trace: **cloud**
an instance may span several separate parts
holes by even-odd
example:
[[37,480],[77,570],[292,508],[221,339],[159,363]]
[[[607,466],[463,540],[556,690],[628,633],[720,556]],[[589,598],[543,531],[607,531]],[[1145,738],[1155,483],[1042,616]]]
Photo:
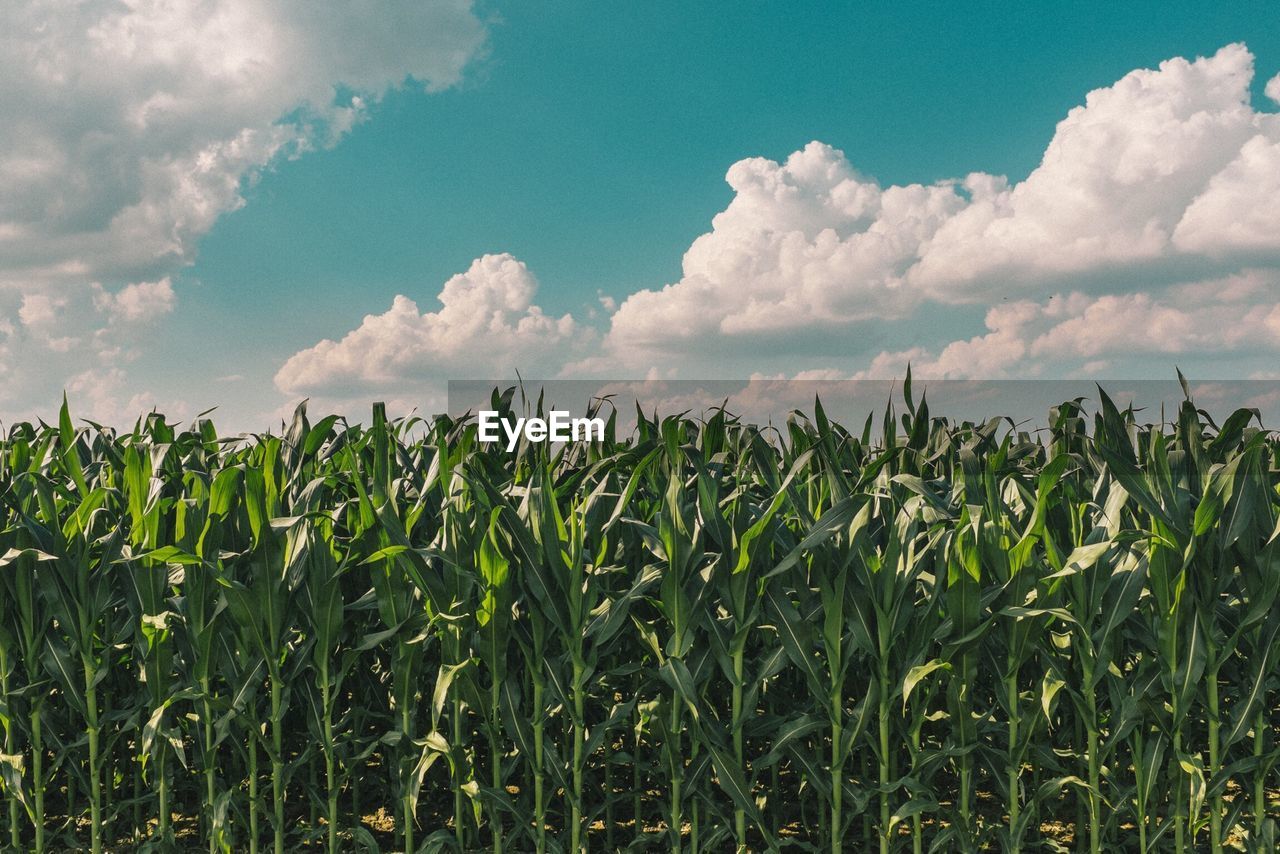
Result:
[[1186,209],[1173,234],[1174,245],[1185,251],[1199,252],[1212,257],[1256,251],[1264,255],[1273,254],[1280,243],[1277,226],[1280,222],[1280,132],[1271,137],[1259,135],[1247,140],[1233,160],[1210,180],[1206,188]]
[[[1163,353],[1210,348],[1223,310],[1204,311],[1165,292],[1174,285],[1262,270],[1273,284],[1230,308],[1253,317],[1274,308],[1280,239],[1280,115],[1254,110],[1249,99],[1255,59],[1243,45],[1228,45],[1209,58],[1167,60],[1155,69],[1135,70],[1111,86],[1093,91],[1059,123],[1038,167],[1020,183],[983,172],[933,185],[882,186],[858,173],[839,150],[815,141],[780,163],[760,158],[740,161],[726,175],[735,197],[685,253],[682,278],[666,287],[631,294],[614,313],[601,357],[578,366],[580,370],[675,369],[714,354],[742,362],[793,355],[825,335],[842,355],[886,321],[915,317],[927,305],[992,305],[983,334],[937,350],[937,370],[970,374],[1018,370],[1024,357],[1079,350],[1111,351],[1128,341],[1136,350]],[[1028,329],[1048,324],[1060,330],[1031,353]],[[1280,76],[1265,87],[1273,98],[1280,92]],[[884,371],[889,363],[880,357],[871,369]],[[1068,295],[1049,306],[1053,294]]]
[[[739,372],[813,369],[806,377],[890,376],[907,362],[942,376],[1028,376],[1106,370],[1142,354],[1274,353],[1280,346],[1280,114],[1255,109],[1249,99],[1255,59],[1243,45],[1228,45],[1209,58],[1170,60],[1093,91],[1058,124],[1037,168],[1020,181],[979,172],[931,184],[883,185],[862,173],[835,147],[814,141],[780,162],[754,157],[732,165],[725,176],[734,198],[685,252],[678,281],[599,303],[610,319],[603,338],[573,316],[550,317],[534,304],[537,283],[523,263],[508,255],[485,256],[446,283],[433,310],[404,295],[338,340],[325,340],[290,357],[274,377],[280,392],[348,399],[375,394],[422,400],[418,390],[439,379],[482,374],[680,376],[718,364]],[[176,310],[174,277],[218,218],[243,204],[242,189],[273,163],[337,142],[390,89],[408,84],[434,90],[454,85],[485,45],[485,30],[467,0],[387,5],[366,0],[317,5],[295,0],[219,0],[203,3],[37,0],[0,10],[0,256],[0,406],[17,411],[64,383],[131,401],[140,393],[125,370],[145,341],[137,327]],[[903,330],[927,314],[954,311],[956,319],[889,350],[869,341],[884,328]],[[1280,104],[1279,75],[1264,86],[1267,97]]]
[[156,282],[140,282],[127,285],[116,293],[110,293],[96,283],[92,286],[95,306],[112,319],[132,322],[153,320],[172,311],[176,300],[170,279],[166,277]]
[[23,297],[17,313],[24,327],[36,328],[48,326],[56,320],[59,312],[67,303],[66,298],[43,293],[31,293]]
[[1280,291],[1280,276],[1273,271],[1251,271],[1236,276],[1174,287],[1158,294],[1144,291],[1096,296],[1076,291],[1040,302],[1025,300],[994,307],[986,313],[986,333],[949,343],[937,350],[920,347],[894,352],[882,351],[856,379],[901,376],[909,362],[918,377],[948,379],[1010,378],[1100,374],[1143,355],[1170,357],[1274,352],[1280,348],[1280,306],[1274,295]]
[[[1221,240],[1223,205],[1210,197],[1224,172],[1250,163],[1250,152],[1280,140],[1280,117],[1252,110],[1248,99],[1254,59],[1243,45],[1229,45],[1210,58],[1168,60],[1155,69],[1134,70],[1111,87],[1095,90],[1058,125],[1038,167],[1024,181],[973,202],[944,225],[922,250],[920,260],[910,273],[910,282],[940,299],[958,301],[988,297],[1013,283],[1034,287],[1066,275],[1102,272],[1177,258],[1185,253],[1220,255],[1233,248]],[[1179,226],[1196,204],[1204,207],[1198,239],[1189,239]],[[1280,251],[1280,235],[1272,235],[1265,248]],[[1252,198],[1263,201],[1265,187]]]
[[126,368],[138,358],[148,337],[143,333],[145,325],[173,310],[176,297],[169,277],[151,282],[135,282],[110,292],[97,282],[82,283],[66,282],[56,288],[28,291],[0,288],[0,412],[6,417],[38,418],[56,404],[59,391],[77,389],[81,398],[92,397],[91,403],[76,410],[76,415],[108,421],[121,411],[106,405],[112,398],[118,402],[147,394],[141,384],[131,378]]
[[920,245],[966,203],[953,185],[881,187],[857,174],[838,150],[815,141],[780,164],[760,157],[732,165],[726,179],[736,194],[728,207],[714,218],[712,231],[696,239],[684,256],[682,280],[657,291],[647,290],[630,295],[613,316],[609,343],[617,354],[633,355],[638,363],[676,346],[707,342],[719,347],[753,347],[760,336],[819,325],[836,326],[909,313],[919,298],[904,286],[903,277],[917,258]]
[[241,0],[195,3],[42,0],[6,6],[0,17],[0,75],[6,80],[0,99],[0,269],[34,278],[70,273],[92,278],[146,278],[191,258],[195,242],[221,214],[242,204],[241,183],[277,157],[334,141],[362,113],[369,100],[410,78],[432,89],[453,84],[484,42],[484,29],[463,0],[419,4],[268,2]]
[[[169,276],[193,259],[199,241],[222,215],[243,205],[242,189],[275,161],[336,143],[389,89],[409,85],[435,90],[457,84],[469,62],[484,51],[486,31],[467,0],[434,0],[430,3],[389,3],[360,0],[318,4],[297,0],[212,0],[196,3],[155,0],[35,0],[0,6],[0,237],[0,295],[0,315],[22,321],[0,352],[0,359],[25,365],[25,386],[0,389],[0,402],[12,407],[46,397],[118,346],[112,324],[145,322],[173,310],[176,300]],[[41,360],[50,346],[79,357],[78,363]],[[16,301],[22,308],[4,315],[3,306]],[[56,338],[36,327],[62,327]]]
[[153,411],[162,411],[169,422],[183,421],[191,416],[191,407],[181,400],[166,400],[163,407],[152,392],[134,390],[126,372],[119,367],[90,368],[70,377],[65,387],[70,411],[75,419],[83,419],[103,424],[125,426]]
[[[1020,182],[982,172],[931,185],[884,186],[858,172],[839,150],[816,141],[779,162],[755,157],[735,163],[725,176],[735,196],[684,254],[681,279],[662,288],[638,291],[616,306],[599,349],[583,358],[538,315],[535,335],[517,336],[523,360],[540,360],[542,376],[647,376],[650,382],[728,372],[829,381],[900,377],[910,362],[920,377],[964,379],[1079,376],[1131,369],[1137,361],[1275,354],[1280,346],[1280,117],[1249,104],[1255,59],[1243,45],[1228,45],[1209,58],[1172,60],[1127,74],[1112,86],[1093,91],[1058,124],[1038,167]],[[511,357],[513,320],[503,320],[494,332],[474,316],[465,329],[454,325],[454,300],[447,285],[441,312],[423,314],[404,296],[339,342],[326,341],[293,357],[276,378],[285,392],[390,387],[416,376],[498,375],[523,362]],[[889,325],[909,338],[899,349],[873,349],[869,338]],[[962,306],[986,309],[980,329],[964,335]],[[523,297],[510,308],[519,317],[530,304]],[[567,315],[558,329],[582,328]]]
[[549,317],[533,302],[538,283],[524,263],[505,253],[477,258],[466,272],[450,277],[439,293],[440,310],[422,312],[412,298],[398,294],[387,312],[366,316],[360,325],[338,341],[324,340],[288,359],[275,376],[276,387],[289,396],[315,394],[331,398],[393,392],[404,395],[451,378],[510,377],[517,368],[528,376],[546,376],[559,368],[559,360],[590,345],[593,333],[568,315]]

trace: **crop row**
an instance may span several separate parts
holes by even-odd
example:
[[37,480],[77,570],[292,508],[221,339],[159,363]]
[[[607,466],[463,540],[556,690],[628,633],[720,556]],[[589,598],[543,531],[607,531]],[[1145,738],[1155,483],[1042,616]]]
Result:
[[[1102,395],[1092,417],[1078,400],[1052,409],[1043,430],[1028,433],[1003,420],[953,424],[910,397],[857,431],[827,421],[820,405],[775,430],[743,423],[720,410],[703,419],[640,417],[635,433],[589,443],[480,445],[474,420],[389,421],[378,406],[368,427],[308,418],[303,407],[279,435],[220,438],[206,420],[179,430],[155,414],[128,432],[72,424],[14,426],[0,443],[0,827],[13,850],[293,850],[738,851],[1169,850],[1275,849],[1280,573],[1276,441],[1244,410],[1217,424],[1188,401],[1169,424],[1146,424]],[[510,411],[511,392],[493,397],[495,410]]]

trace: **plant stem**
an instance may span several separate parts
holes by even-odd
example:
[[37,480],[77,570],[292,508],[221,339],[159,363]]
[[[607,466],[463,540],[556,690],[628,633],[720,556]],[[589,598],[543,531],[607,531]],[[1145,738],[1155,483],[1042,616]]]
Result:
[[132,774],[132,785],[133,805],[131,810],[132,820],[130,831],[130,838],[136,844],[141,843],[146,829],[142,816],[143,788],[143,773],[140,765],[131,762]]
[[[466,850],[466,842],[464,800],[464,794],[459,781],[455,780],[453,788],[454,792],[454,811],[455,837],[459,850]],[[455,694],[452,704],[451,726],[452,730],[452,745],[455,750],[461,750],[463,728],[462,723],[462,700]]]
[[1089,787],[1087,805],[1089,826],[1088,843],[1090,854],[1100,854],[1100,771],[1098,759],[1099,742],[1098,737],[1096,696],[1093,683],[1094,670],[1090,659],[1086,657],[1082,667],[1083,674],[1082,687],[1086,704],[1086,718],[1084,722],[1086,741],[1087,778]]
[[284,854],[285,825],[284,820],[284,796],[283,715],[281,692],[281,680],[279,675],[272,673],[271,684],[272,772],[272,790],[274,823],[274,854]]
[[[157,732],[157,737],[154,742],[152,760],[158,789],[157,824],[156,834],[163,844],[169,839],[171,818],[169,803],[169,783],[167,769],[167,759],[166,742],[162,732]],[[147,682],[153,693],[153,706],[150,710],[153,714],[163,706],[164,678],[160,670],[160,649],[155,649],[149,654],[145,662]],[[163,719],[159,728],[163,731]]]
[[[745,773],[746,768],[745,761],[743,723],[743,689],[744,655],[743,643],[739,643],[733,653],[733,663],[734,679],[732,689],[732,719],[733,743],[737,765]],[[747,851],[746,836],[746,815],[743,809],[735,807],[734,814],[734,829],[738,854],[743,854]]]
[[842,814],[843,788],[843,752],[841,748],[842,738],[842,704],[839,692],[833,692],[830,701],[831,712],[833,720],[831,728],[831,777],[830,781],[832,801],[830,816],[831,825],[830,834],[832,854],[839,854],[843,849],[843,818]]
[[327,833],[328,851],[332,854],[337,853],[338,815],[337,804],[339,787],[337,782],[332,715],[332,694],[327,673],[322,674],[323,694],[324,740],[327,804]]
[[889,854],[890,796],[888,789],[890,778],[889,755],[889,725],[890,721],[889,698],[888,656],[889,650],[885,648],[885,630],[883,622],[880,631],[882,643],[882,651],[879,662],[879,679],[880,683],[878,720],[880,754],[878,759],[880,792],[880,818],[879,837],[881,854]]
[[360,786],[361,774],[356,774],[352,776],[350,789],[351,795],[351,817],[353,826],[353,830],[362,824],[361,795]]
[[217,847],[215,820],[215,771],[213,757],[214,739],[209,680],[207,676],[201,676],[203,743],[202,760],[205,789],[204,795],[209,854],[215,854]]
[[157,833],[161,840],[169,838],[171,817],[169,805],[169,783],[166,765],[166,752],[163,738],[157,738],[155,745],[155,771],[158,783],[158,820]]
[[[1182,784],[1183,774],[1178,774],[1176,784],[1175,811],[1175,851],[1179,854],[1184,854],[1186,849],[1185,842],[1185,815],[1184,811],[1188,805],[1183,797],[1184,788]],[[1173,754],[1175,758],[1181,754],[1181,736],[1180,727],[1175,727],[1173,735]]]
[[1090,719],[1086,722],[1087,734],[1087,750],[1089,793],[1089,849],[1092,854],[1100,854],[1100,771],[1098,759],[1099,738],[1096,720],[1096,699],[1092,688],[1087,688],[1086,697]]
[[[403,772],[401,776],[402,784],[403,835],[405,852],[414,852],[414,826],[416,819],[413,807],[413,797],[409,787],[411,772],[410,764],[411,758],[408,750],[402,747],[401,751]],[[403,686],[399,692],[400,725],[402,744],[410,744],[412,721],[410,702],[411,690],[408,679],[402,679]],[[460,713],[459,703],[455,701],[455,713]],[[401,657],[402,668],[405,664],[407,654]]]
[[641,713],[638,709],[635,713],[637,717],[637,723],[634,735],[632,757],[632,807],[634,838],[639,840],[643,832],[642,799],[640,770],[641,766],[642,732],[639,723]]
[[[691,828],[690,839],[690,852],[698,852],[701,850],[700,841],[700,809],[701,801],[696,798],[691,802],[690,813],[690,824]],[[691,759],[696,759],[699,745],[694,741]]]
[[[1182,746],[1179,697],[1176,687],[1178,666],[1177,627],[1177,615],[1175,611],[1166,630],[1166,645],[1167,665],[1170,675],[1170,684],[1174,686],[1170,698],[1172,729],[1173,767],[1177,768],[1176,764],[1182,752]],[[1174,821],[1175,838],[1174,842],[1176,854],[1185,854],[1185,810],[1187,803],[1183,797],[1185,774],[1175,770]]]
[[605,799],[605,813],[604,817],[606,838],[605,843],[606,850],[616,850],[615,839],[614,804],[614,792],[612,778],[612,748],[611,739],[607,737],[603,740],[603,755],[602,759],[604,783],[603,788]]
[[543,687],[541,679],[535,677],[533,681],[533,708],[534,712],[533,727],[534,753],[534,787],[537,854],[544,854],[546,847],[546,810],[544,784],[544,724],[542,711],[543,707]]
[[89,754],[91,841],[91,854],[102,854],[102,816],[101,811],[102,797],[101,782],[99,770],[99,736],[98,703],[96,683],[96,670],[86,662],[84,669],[86,690],[85,697],[87,712],[87,733]]
[[[922,818],[917,812],[912,818],[912,846],[913,854],[923,854]],[[911,735],[913,756],[912,767],[918,767],[921,750],[921,732],[922,722],[913,726]]]
[[1009,817],[1010,845],[1010,854],[1018,854],[1021,850],[1021,840],[1017,828],[1020,817],[1020,763],[1017,756],[1019,737],[1020,711],[1016,675],[1012,670],[1014,662],[1011,655],[1009,663],[1011,671],[1006,680],[1006,698],[1009,706],[1007,771],[1008,777],[1008,799],[1007,808]]
[[1144,750],[1143,745],[1144,741],[1141,728],[1135,729],[1132,756],[1135,780],[1135,799],[1136,813],[1135,817],[1139,835],[1139,851],[1146,853],[1147,826],[1148,822],[1146,798],[1144,794],[1147,769],[1143,765]]
[[260,730],[255,717],[250,720],[251,726],[251,732],[249,742],[249,761],[248,775],[250,808],[249,812],[250,824],[250,835],[249,846],[250,854],[257,854],[259,839],[259,830],[260,796],[258,789],[258,739]]
[[[1254,777],[1253,808],[1254,838],[1261,838],[1262,828],[1266,815],[1266,806],[1264,780],[1264,775],[1256,772]],[[1253,754],[1260,764],[1264,751],[1265,717],[1262,709],[1266,708],[1265,703],[1256,714],[1253,728],[1254,734]]]
[[[964,830],[967,840],[972,832],[972,824],[970,820],[970,803],[971,779],[972,771],[970,754],[966,752],[961,758],[961,763],[959,771],[959,810],[964,826]],[[962,749],[968,748],[967,727],[966,722],[962,724]],[[962,715],[969,716],[968,704],[964,703],[961,708]]]
[[679,697],[673,692],[672,697],[671,723],[668,736],[673,743],[667,748],[670,759],[671,793],[670,799],[671,807],[671,849],[674,854],[681,854],[683,817],[681,808],[683,764],[681,758],[681,710]]
[[[771,802],[776,802],[775,807],[770,810],[770,828],[772,832],[773,840],[777,839],[781,825],[782,803],[780,797],[778,763],[773,763],[770,768],[770,793]],[[775,713],[775,705],[773,694],[768,691],[768,682],[765,686],[768,710],[771,715]]]
[[45,851],[45,793],[44,768],[44,752],[42,730],[42,718],[43,698],[38,698],[33,702],[31,726],[32,756],[32,775],[34,794],[34,852],[41,854]]
[[575,650],[573,662],[573,681],[572,685],[574,709],[573,734],[574,739],[573,752],[573,784],[571,843],[571,851],[576,852],[585,851],[585,841],[582,834],[582,819],[583,766],[584,762],[583,749],[585,736],[584,715],[584,695],[582,683],[584,668],[579,649]]
[[973,785],[973,765],[970,736],[970,732],[975,726],[972,713],[972,706],[969,693],[976,681],[974,677],[976,669],[973,662],[973,653],[966,651],[961,655],[960,670],[961,685],[959,691],[957,706],[959,717],[960,747],[964,754],[960,757],[959,780],[959,814],[962,820],[965,844],[966,848],[972,846],[974,827],[971,815],[971,804]]
[[[1206,676],[1207,701],[1208,705],[1208,736],[1209,766],[1206,770],[1206,777],[1212,781],[1219,771],[1220,746],[1219,739],[1219,726],[1218,667],[1216,663],[1212,670]],[[1222,797],[1220,789],[1212,798],[1210,821],[1210,846],[1212,854],[1222,854]]]
[[[491,769],[491,784],[495,792],[502,792],[502,752],[498,737],[498,728],[500,720],[500,684],[495,677],[491,685],[490,710],[489,745]],[[489,808],[493,850],[494,854],[502,854],[503,846],[503,836],[502,817],[496,804],[491,804]]]
[[[21,842],[19,816],[19,804],[16,793],[8,792],[9,811],[9,824],[10,840],[13,851],[21,850]],[[0,646],[0,695],[6,708],[10,708],[9,687],[9,671],[6,652]],[[5,753],[10,755],[17,754],[17,749],[13,721],[9,720],[5,726]]]

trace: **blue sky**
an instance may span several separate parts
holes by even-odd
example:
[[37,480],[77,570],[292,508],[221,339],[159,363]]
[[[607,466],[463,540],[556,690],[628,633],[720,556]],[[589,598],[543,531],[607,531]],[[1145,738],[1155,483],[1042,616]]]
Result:
[[[109,52],[121,73],[84,91],[47,67],[25,66],[32,97],[0,106],[33,113],[30,133],[66,148],[45,170],[16,133],[0,134],[0,190],[27,204],[0,205],[0,319],[7,315],[9,371],[39,362],[38,380],[11,388],[0,409],[7,418],[50,410],[61,386],[101,418],[126,418],[128,405],[190,414],[214,404],[235,426],[259,426],[295,399],[361,410],[373,396],[421,406],[455,375],[505,376],[515,366],[565,376],[846,375],[932,365],[941,376],[1169,376],[1175,362],[1207,376],[1262,376],[1275,364],[1271,342],[1214,347],[1195,329],[1249,312],[1267,331],[1275,307],[1277,248],[1252,238],[1239,246],[1220,217],[1160,251],[1134,244],[1101,252],[1096,264],[1025,264],[1009,245],[987,246],[955,223],[952,252],[1013,253],[999,269],[980,267],[953,283],[915,265],[919,246],[885,267],[868,268],[861,233],[900,229],[878,214],[754,200],[725,173],[745,158],[767,158],[780,168],[743,180],[796,186],[804,204],[866,184],[880,189],[1003,175],[1016,188],[1040,163],[1067,114],[1089,94],[1172,58],[1212,57],[1227,44],[1244,43],[1251,54],[1247,117],[1213,81],[1239,75],[1243,61],[1225,58],[1201,79],[1172,68],[1162,95],[1172,106],[1210,91],[1233,150],[1209,151],[1163,123],[1160,104],[1098,118],[1117,127],[1116,152],[1187,146],[1168,168],[1199,182],[1192,193],[1169,191],[1171,234],[1189,203],[1234,161],[1274,174],[1268,143],[1280,142],[1266,85],[1280,72],[1280,31],[1271,4],[442,3],[438,9],[409,14],[370,2],[358,10],[364,19],[308,20],[305,7],[284,3],[265,27],[249,4],[225,0],[225,15],[153,9],[147,3],[122,22],[116,7],[89,4],[51,33],[38,26],[59,4],[36,4],[9,23],[30,45],[73,65],[78,45]],[[476,269],[458,284],[457,315],[498,305],[514,330],[525,317],[527,340],[471,327],[460,351],[441,352],[434,319],[442,286],[485,255],[511,257]],[[1063,349],[1061,339],[1093,317],[1149,311],[1160,341]],[[930,230],[970,201],[970,189],[952,190],[925,204],[946,207]],[[1195,286],[1240,296],[1199,315]],[[786,266],[823,252],[822,229],[849,245],[809,266]],[[1043,198],[1071,195],[1046,179],[1027,208],[1043,214]],[[705,264],[682,268],[685,251],[708,234]],[[78,220],[62,215],[67,196],[91,186]],[[174,56],[160,47],[180,30],[194,52]],[[995,320],[1000,303],[1027,303],[1017,322]],[[3,239],[37,232],[37,258]],[[1099,195],[1118,213],[1130,197],[1118,187]],[[125,57],[102,31],[134,33]],[[636,294],[682,283],[677,294],[627,302]],[[706,314],[714,322],[678,333],[684,316]],[[947,344],[1006,335],[945,356]],[[779,255],[775,237],[794,231],[795,247]],[[715,276],[752,269],[740,286]],[[1169,121],[1195,127],[1194,110]],[[742,312],[719,307],[741,294]]]

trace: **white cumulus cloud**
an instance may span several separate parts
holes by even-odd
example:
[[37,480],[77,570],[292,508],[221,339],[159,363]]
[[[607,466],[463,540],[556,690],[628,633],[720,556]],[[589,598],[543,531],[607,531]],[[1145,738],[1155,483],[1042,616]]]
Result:
[[613,316],[609,346],[640,361],[684,343],[750,347],[757,335],[821,325],[839,325],[908,313],[920,298],[903,283],[903,277],[917,259],[920,245],[966,203],[951,185],[882,187],[857,173],[838,150],[815,141],[780,164],[760,157],[732,165],[726,177],[736,195],[728,207],[714,218],[712,230],[695,240],[684,256],[682,279],[658,291],[643,290],[628,297]]
[[[582,371],[651,369],[677,370],[717,352],[730,361],[780,357],[824,334],[841,356],[883,321],[914,317],[929,304],[993,305],[981,335],[944,347],[920,345],[919,353],[936,352],[936,370],[969,375],[1015,372],[1037,355],[1044,369],[1057,341],[1076,333],[1094,355],[1125,350],[1168,353],[1211,349],[1226,312],[1263,316],[1275,308],[1280,255],[1280,115],[1254,109],[1249,99],[1255,57],[1237,43],[1201,59],[1169,59],[1157,68],[1134,70],[1111,86],[1093,91],[1058,124],[1038,167],[1020,182],[982,172],[933,185],[884,186],[859,174],[839,150],[815,141],[780,163],[756,157],[733,165],[727,177],[735,198],[686,252],[679,281],[629,296],[613,316],[602,357],[578,365]],[[1229,307],[1205,309],[1167,292],[1175,286],[1249,272],[1270,282]],[[1052,324],[1061,330],[1032,353],[1029,326]],[[867,367],[879,373],[895,363],[890,350]],[[1279,76],[1266,87],[1270,96],[1280,92]]]
[[[1253,76],[1253,57],[1243,45],[1229,45],[1210,58],[1167,60],[1157,69],[1135,70],[1110,87],[1094,91],[1059,124],[1038,166],[1026,179],[987,198],[977,198],[950,221],[922,248],[920,261],[910,273],[911,282],[941,299],[960,301],[990,296],[1013,283],[1033,287],[1055,278],[1179,259],[1184,253],[1220,254],[1230,248],[1221,238],[1189,240],[1178,232],[1186,214],[1212,191],[1223,172],[1249,163],[1251,149],[1280,141],[1280,117],[1251,109],[1248,89]],[[1221,203],[1210,202],[1208,209],[1217,214],[1199,228],[1223,228]],[[1266,244],[1274,252],[1280,249],[1280,234]],[[1253,199],[1265,200],[1265,188],[1259,188]]]
[[275,376],[276,387],[288,395],[316,394],[336,398],[393,392],[408,395],[451,378],[510,377],[517,368],[528,376],[545,376],[558,369],[558,360],[591,344],[591,332],[568,315],[549,317],[533,302],[538,284],[524,263],[506,253],[477,258],[466,271],[450,278],[439,293],[440,310],[423,312],[409,296],[398,295],[385,313],[365,316],[361,324],[338,341],[325,340],[290,357]]

